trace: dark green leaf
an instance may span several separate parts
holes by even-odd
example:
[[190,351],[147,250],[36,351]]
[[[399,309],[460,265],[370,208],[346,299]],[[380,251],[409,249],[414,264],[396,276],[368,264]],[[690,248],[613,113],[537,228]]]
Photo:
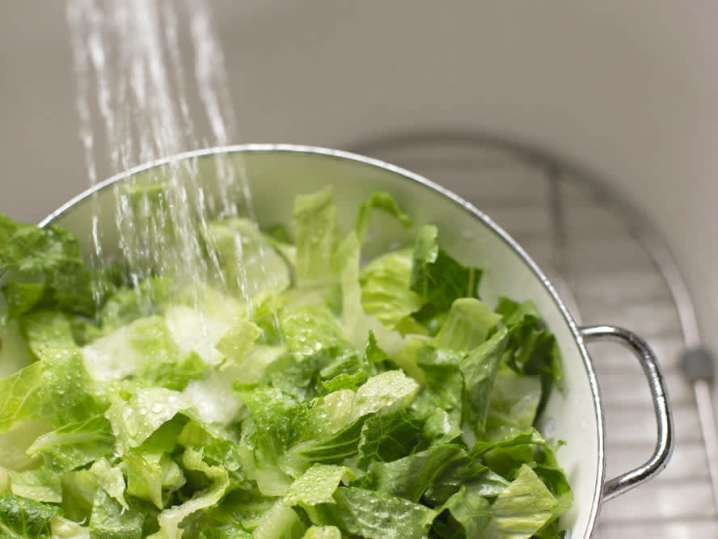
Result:
[[465,267],[439,248],[437,241],[438,229],[431,225],[425,225],[418,232],[414,248],[411,288],[428,302],[416,315],[419,320],[426,320],[444,311],[448,310],[456,299],[463,298],[479,298],[478,291],[481,274],[481,270],[477,268]]
[[0,496],[0,536],[10,539],[38,539],[51,538],[51,520],[59,514],[59,508],[53,505],[37,502],[7,493]]
[[391,462],[373,462],[369,468],[368,476],[364,484],[384,494],[401,497],[414,501],[418,501],[427,489],[432,486],[435,479],[441,475],[443,470],[454,461],[462,458],[465,454],[464,450],[458,445],[446,444],[434,446],[428,449]]
[[423,424],[415,418],[406,410],[400,410],[393,413],[369,417],[362,427],[358,448],[358,465],[365,469],[371,461],[384,462],[390,462],[409,455],[422,441],[422,432]]

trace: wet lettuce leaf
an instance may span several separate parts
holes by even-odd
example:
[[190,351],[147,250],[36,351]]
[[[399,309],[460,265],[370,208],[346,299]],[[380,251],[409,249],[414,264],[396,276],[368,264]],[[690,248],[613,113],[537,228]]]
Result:
[[40,539],[51,537],[51,521],[61,512],[57,506],[39,502],[12,494],[6,493],[0,496],[0,531],[4,537],[22,539],[31,537]]
[[0,294],[4,299],[0,304],[0,323],[5,317],[16,318],[40,305],[59,310],[84,315],[92,315],[95,303],[92,292],[92,275],[81,255],[77,239],[67,231],[54,226],[43,228],[16,222],[0,214]]
[[463,266],[438,246],[438,229],[432,225],[425,225],[418,230],[414,247],[411,281],[411,289],[424,298],[426,304],[415,316],[420,320],[425,321],[449,309],[454,301],[460,298],[479,298],[479,285],[482,273],[480,269]]

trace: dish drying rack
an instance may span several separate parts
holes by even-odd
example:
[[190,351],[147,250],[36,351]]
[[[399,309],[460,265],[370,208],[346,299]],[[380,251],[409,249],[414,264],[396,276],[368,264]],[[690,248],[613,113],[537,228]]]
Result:
[[[676,451],[664,472],[657,478],[603,506],[594,537],[601,539],[640,537],[663,539],[718,537],[718,485],[713,485],[707,471],[710,457],[718,467],[713,406],[709,387],[704,383],[693,386],[682,369],[682,354],[701,345],[692,300],[665,244],[646,219],[590,175],[551,156],[508,142],[476,134],[427,132],[379,138],[352,145],[352,150],[403,166],[444,185],[476,205],[510,233],[547,273],[577,320],[584,324],[609,322],[626,327],[645,338],[657,354],[668,385],[676,432]],[[605,415],[607,479],[643,462],[655,445],[655,426],[651,400],[638,363],[626,352],[598,343],[589,347],[601,389]]]

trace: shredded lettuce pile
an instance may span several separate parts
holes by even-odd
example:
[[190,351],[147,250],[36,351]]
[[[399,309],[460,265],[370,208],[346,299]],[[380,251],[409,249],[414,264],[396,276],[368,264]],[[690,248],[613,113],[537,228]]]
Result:
[[[479,300],[480,269],[466,266],[439,247],[437,227],[416,227],[388,193],[376,193],[360,206],[353,230],[341,232],[331,189],[296,198],[291,226],[262,231],[252,222],[234,218],[209,224],[204,246],[224,269],[225,282],[180,286],[166,276],[151,277],[132,289],[115,272],[95,273],[83,261],[76,239],[65,230],[20,224],[0,215],[0,506],[0,537],[17,538],[217,539],[224,538],[389,539],[434,538],[560,538],[559,519],[572,503],[571,489],[555,456],[558,443],[547,441],[534,426],[551,391],[562,383],[558,344],[531,303],[502,298],[494,308]],[[406,243],[365,261],[374,228],[388,225],[406,228]]]

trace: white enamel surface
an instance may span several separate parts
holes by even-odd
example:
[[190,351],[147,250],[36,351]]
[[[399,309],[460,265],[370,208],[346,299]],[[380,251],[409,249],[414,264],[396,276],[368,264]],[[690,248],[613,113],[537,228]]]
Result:
[[[289,221],[294,196],[333,184],[343,226],[348,227],[353,221],[357,204],[371,192],[377,190],[390,191],[418,223],[432,223],[438,225],[442,246],[465,263],[478,265],[485,269],[481,290],[484,298],[490,302],[502,295],[534,301],[559,341],[565,369],[565,391],[553,395],[545,414],[545,429],[547,436],[568,442],[559,452],[559,461],[567,471],[575,496],[573,508],[565,519],[573,538],[589,536],[597,512],[604,469],[602,421],[594,375],[573,322],[563,310],[549,285],[529,260],[512,246],[509,239],[490,227],[489,220],[461,201],[444,196],[407,172],[369,160],[356,161],[346,154],[327,152],[322,154],[293,151],[267,152],[268,147],[253,146],[243,155],[252,183],[257,214],[263,225]],[[87,241],[90,206],[87,200],[82,200],[65,216],[56,221],[71,229]],[[386,227],[381,238],[373,238],[379,249],[393,244],[402,237],[402,230]],[[105,221],[111,223],[111,190],[103,190],[99,199]],[[199,163],[204,174],[212,174],[212,160],[204,157]],[[107,239],[112,242],[112,234],[105,234]]]

